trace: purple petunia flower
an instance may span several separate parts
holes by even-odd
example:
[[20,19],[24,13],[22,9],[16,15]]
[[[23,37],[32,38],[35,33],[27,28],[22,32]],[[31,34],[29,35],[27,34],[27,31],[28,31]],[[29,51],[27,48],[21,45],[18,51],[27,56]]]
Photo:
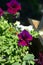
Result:
[[41,51],[39,54],[39,58],[36,60],[35,58],[35,62],[39,65],[43,65],[43,53]]
[[30,45],[30,41],[32,41],[33,37],[32,39],[32,35],[30,35],[30,33],[28,31],[24,30],[19,34],[18,35],[18,39],[19,37],[18,44],[20,46],[29,46]]
[[42,54],[40,51],[39,56],[38,64],[43,65],[43,52]]
[[0,9],[0,16],[2,16],[4,12],[1,7]]
[[8,8],[7,11],[11,14],[16,14],[20,9],[21,11],[21,6],[16,0],[12,0],[6,4]]

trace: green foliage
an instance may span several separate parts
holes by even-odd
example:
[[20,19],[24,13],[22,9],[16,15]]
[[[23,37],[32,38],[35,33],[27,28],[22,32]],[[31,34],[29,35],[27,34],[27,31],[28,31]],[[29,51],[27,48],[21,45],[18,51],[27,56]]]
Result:
[[[29,47],[26,47],[26,46],[25,47],[20,47],[18,46],[18,36],[17,36],[16,32],[19,33],[19,30],[17,30],[15,27],[13,27],[11,23],[8,24],[8,21],[6,20],[2,16],[0,20],[0,65],[26,65],[27,59],[28,61],[30,60],[30,63],[33,65],[34,65],[34,62],[32,61],[34,58],[33,54],[29,54]],[[29,57],[27,58],[27,57]],[[28,54],[29,54],[29,55]],[[29,60],[28,59],[29,59]]]
[[29,54],[25,55],[23,59],[25,62],[23,64],[26,62],[30,65],[30,64],[34,65],[35,64],[33,60],[34,60],[34,55],[32,54]]
[[30,33],[34,38],[38,38],[39,36],[39,32],[38,32],[33,29]]
[[16,62],[11,65],[22,65],[18,62]]

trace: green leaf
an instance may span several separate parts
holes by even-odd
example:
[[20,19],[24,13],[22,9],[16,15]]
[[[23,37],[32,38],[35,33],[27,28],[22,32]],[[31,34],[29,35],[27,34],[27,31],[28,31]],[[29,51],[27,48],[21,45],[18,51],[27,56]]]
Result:
[[1,65],[6,65],[2,63]]
[[34,30],[29,33],[35,38],[38,38],[39,36],[39,32],[38,32]]
[[18,62],[16,62],[11,65],[22,65]]
[[30,61],[30,64],[34,65],[36,63],[34,61]]
[[26,61],[23,61],[22,65],[26,65]]
[[32,54],[28,54],[24,56],[23,60],[30,60],[28,61],[33,60],[34,60],[34,55]]

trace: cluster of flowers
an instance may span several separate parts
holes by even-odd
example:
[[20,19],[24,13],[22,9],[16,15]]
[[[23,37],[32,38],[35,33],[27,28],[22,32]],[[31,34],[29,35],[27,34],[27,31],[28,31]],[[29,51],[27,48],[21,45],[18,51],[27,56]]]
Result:
[[[18,28],[22,28],[21,29],[22,32],[18,34],[18,38],[19,38],[18,42],[18,46],[30,46],[30,42],[33,40],[33,36],[26,30],[27,28],[30,32],[31,31],[33,30],[33,26],[31,25],[27,27],[22,25],[21,26],[19,22],[16,23],[16,24]],[[36,64],[43,65],[43,53],[41,52],[39,52],[39,56],[38,59],[33,60],[36,62]],[[18,24],[19,25],[17,25],[17,24]]]
[[[33,30],[33,26],[31,25],[27,27],[28,26],[25,26],[21,25],[19,21],[18,20],[15,24],[14,22],[14,26],[16,26],[16,29],[20,29],[21,31],[18,35],[19,40],[18,41],[18,45],[21,46],[29,46],[31,41],[33,40],[33,36],[30,34],[31,33],[27,31],[27,28],[30,32],[31,31]],[[31,28],[31,29],[30,30],[30,28]]]
[[[16,35],[18,36],[18,46],[26,47],[25,46],[30,46],[30,43],[33,40],[33,36],[26,29],[30,29],[31,28],[32,29],[32,27],[29,28],[29,27],[25,27],[21,25],[16,26],[20,28],[20,26],[22,31],[19,34]],[[11,14],[16,14],[18,11],[21,10],[21,6],[20,3],[19,4],[17,0],[11,0],[11,1],[6,3],[6,6],[7,6],[7,12]],[[37,60],[35,59],[35,61],[37,64],[43,65],[43,53],[39,53],[39,58]],[[0,16],[2,16],[4,13],[3,9],[0,7]],[[25,29],[25,28],[27,28]]]
[[[6,3],[7,8],[7,12],[11,14],[16,14],[20,9],[21,11],[21,7],[20,2],[19,4],[17,0],[11,0],[11,1]],[[0,7],[0,15],[1,17],[4,13],[3,9]]]

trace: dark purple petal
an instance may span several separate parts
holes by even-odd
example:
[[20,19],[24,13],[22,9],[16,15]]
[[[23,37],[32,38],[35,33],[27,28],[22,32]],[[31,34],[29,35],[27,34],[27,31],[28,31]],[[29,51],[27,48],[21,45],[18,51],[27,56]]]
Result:
[[43,65],[43,53],[41,52],[40,51],[38,61],[36,63],[40,65]]
[[18,46],[28,46],[28,45],[25,40],[19,40],[18,42]]
[[[32,39],[32,35],[30,35],[28,31],[24,30],[19,34],[18,35],[19,40],[18,40],[21,45],[24,46],[22,45],[28,46],[30,45],[30,41],[32,41],[33,37]],[[24,43],[24,44],[23,45],[23,43]],[[25,44],[26,44],[27,45],[25,45]]]
[[40,52],[39,55],[39,63],[42,65],[43,65],[43,53]]
[[28,39],[27,37],[27,40],[32,41],[33,39],[32,35],[29,35]]
[[33,35],[29,35],[31,34],[26,30],[23,30],[21,34],[22,36],[22,38],[27,39],[29,41],[31,41],[33,39],[32,36]]
[[1,7],[0,9],[0,16],[2,16],[4,12]]
[[42,59],[43,57],[43,53],[40,52],[39,55],[40,59]]
[[21,5],[15,0],[11,0],[10,2],[6,3],[6,4],[8,8],[7,10],[10,14],[11,11],[11,14],[16,14],[16,11],[17,13],[20,9],[21,11]]
[[7,10],[10,14],[14,14],[18,11],[16,9],[12,8],[8,8],[8,10]]
[[12,0],[9,2],[5,4],[9,7],[17,6],[18,2],[17,4],[17,1]]

